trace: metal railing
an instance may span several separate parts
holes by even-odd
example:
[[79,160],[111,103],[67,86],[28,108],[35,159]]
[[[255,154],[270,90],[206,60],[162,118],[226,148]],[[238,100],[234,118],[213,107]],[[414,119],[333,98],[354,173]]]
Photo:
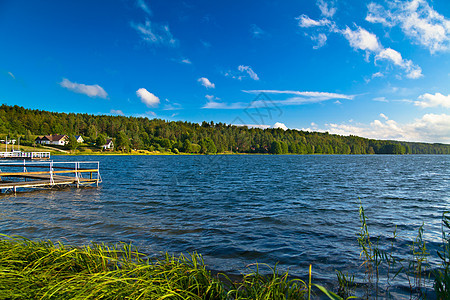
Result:
[[23,152],[16,151],[12,152],[0,152],[0,159],[2,158],[27,159],[50,159],[50,152]]

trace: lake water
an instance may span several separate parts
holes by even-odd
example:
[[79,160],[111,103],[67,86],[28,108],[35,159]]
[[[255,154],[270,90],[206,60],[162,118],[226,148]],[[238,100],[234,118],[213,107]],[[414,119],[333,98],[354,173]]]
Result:
[[[450,210],[450,156],[421,156],[417,155],[393,156],[288,155],[284,156],[263,155],[217,156],[54,156],[54,161],[99,160],[103,182],[99,188],[71,189],[25,193],[0,197],[0,232],[9,235],[15,234],[35,239],[49,239],[75,245],[97,242],[131,242],[144,252],[152,254],[164,250],[174,254],[199,251],[210,269],[236,274],[247,271],[246,265],[256,262],[277,265],[283,271],[289,269],[290,274],[304,278],[312,263],[314,281],[328,284],[336,281],[335,269],[356,273],[359,279],[363,278],[357,238],[360,227],[358,209],[361,201],[364,206],[372,236],[381,236],[380,245],[390,245],[389,238],[397,224],[398,244],[397,253],[405,259],[411,258],[408,246],[416,236],[418,228],[424,223],[424,236],[431,255],[431,264],[437,266],[436,251],[441,245],[441,218],[443,211]],[[393,295],[409,294],[408,284],[405,276],[399,276],[391,290]]]

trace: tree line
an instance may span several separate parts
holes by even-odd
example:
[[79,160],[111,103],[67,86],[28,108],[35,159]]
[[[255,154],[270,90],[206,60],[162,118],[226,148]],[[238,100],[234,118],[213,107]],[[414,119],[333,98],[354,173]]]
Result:
[[116,150],[127,151],[133,149],[140,150],[211,154],[228,152],[237,153],[308,154],[450,154],[450,145],[368,139],[351,135],[345,136],[325,133],[294,130],[249,128],[244,126],[236,126],[223,123],[205,122],[201,124],[182,121],[167,121],[160,119],[151,119],[140,117],[133,117],[71,113],[61,113],[38,110],[27,109],[17,106],[10,106],[3,104],[0,108],[0,135],[16,138],[20,137],[23,142],[33,143],[35,136],[54,134],[79,135],[83,136],[86,142],[93,145],[103,145],[107,138],[113,138]]

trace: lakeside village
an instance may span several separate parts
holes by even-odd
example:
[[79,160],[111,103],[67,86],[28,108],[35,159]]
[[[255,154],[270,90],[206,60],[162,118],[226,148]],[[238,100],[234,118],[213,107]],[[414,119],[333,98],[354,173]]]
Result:
[[[5,146],[3,149],[0,145],[0,157],[24,157],[29,153],[48,153],[53,152],[53,154],[67,154],[75,152],[77,148],[82,148],[84,152],[102,152],[107,151],[111,152],[114,151],[114,143],[112,138],[105,138],[102,136],[94,142],[86,143],[84,139],[81,135],[75,135],[71,136],[63,134],[53,134],[49,135],[39,136],[35,138],[33,143],[28,140],[22,140],[22,146],[20,143],[20,135],[18,139],[8,139],[8,135],[4,139],[0,139],[0,143]],[[47,152],[43,152],[40,150],[47,150]],[[50,158],[49,157],[39,157],[42,158]]]

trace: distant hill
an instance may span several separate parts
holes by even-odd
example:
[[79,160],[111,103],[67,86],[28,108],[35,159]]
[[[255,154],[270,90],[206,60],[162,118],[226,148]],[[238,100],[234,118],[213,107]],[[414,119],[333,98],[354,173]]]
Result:
[[82,135],[88,143],[100,144],[108,137],[113,137],[116,149],[127,151],[134,149],[138,149],[193,153],[264,153],[283,154],[287,153],[300,154],[450,154],[450,145],[378,140],[368,139],[355,136],[343,136],[325,133],[301,131],[295,130],[249,128],[221,123],[205,122],[201,124],[177,121],[119,116],[61,113],[27,109],[17,106],[10,106],[3,104],[0,108],[0,135],[16,138],[20,135],[22,141],[33,142],[35,136],[53,134]]

